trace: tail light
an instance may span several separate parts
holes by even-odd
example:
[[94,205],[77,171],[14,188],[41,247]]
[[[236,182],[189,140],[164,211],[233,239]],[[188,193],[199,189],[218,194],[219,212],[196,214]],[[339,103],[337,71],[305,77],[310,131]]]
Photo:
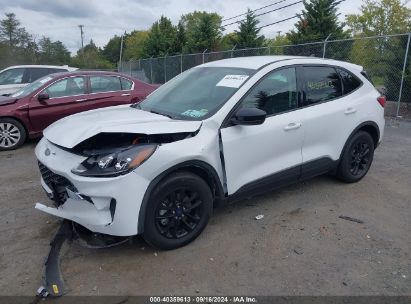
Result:
[[383,96],[378,97],[377,100],[382,107],[384,108],[386,103],[386,97],[382,95]]

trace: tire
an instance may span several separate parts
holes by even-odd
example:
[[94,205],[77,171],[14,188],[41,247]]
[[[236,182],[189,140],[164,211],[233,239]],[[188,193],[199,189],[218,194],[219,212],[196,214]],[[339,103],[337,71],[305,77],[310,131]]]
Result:
[[177,248],[185,245],[193,241],[203,230],[206,226],[212,213],[213,207],[213,197],[209,186],[203,179],[196,175],[188,172],[180,172],[171,175],[157,185],[151,194],[148,203],[145,218],[145,223],[143,237],[150,245],[159,249],[168,250]]
[[359,131],[352,136],[347,142],[342,155],[338,169],[337,173],[337,177],[341,180],[348,183],[352,183],[357,182],[363,178],[367,173],[372,163],[374,154],[374,142],[370,134],[364,131]]
[[15,119],[9,118],[0,118],[0,151],[7,151],[16,149],[22,145],[25,142],[27,134],[25,129],[23,125]]

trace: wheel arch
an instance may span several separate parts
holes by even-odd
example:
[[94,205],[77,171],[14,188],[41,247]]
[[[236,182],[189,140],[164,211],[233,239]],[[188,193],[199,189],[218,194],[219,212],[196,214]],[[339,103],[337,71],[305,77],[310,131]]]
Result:
[[225,193],[219,177],[215,169],[209,164],[203,161],[197,160],[191,160],[173,166],[161,173],[156,178],[151,181],[144,195],[143,199],[138,216],[138,225],[137,230],[139,234],[144,233],[144,228],[145,216],[150,196],[155,187],[163,180],[172,174],[177,172],[186,171],[195,174],[205,180],[210,187],[214,200],[214,205],[220,204],[225,198]]
[[355,134],[359,131],[364,131],[370,134],[373,139],[374,145],[374,150],[378,145],[380,137],[380,131],[378,126],[375,122],[371,121],[366,121],[357,126],[350,134],[347,139],[340,154],[340,156],[338,162],[339,163],[347,147],[347,145],[349,141],[352,137]]

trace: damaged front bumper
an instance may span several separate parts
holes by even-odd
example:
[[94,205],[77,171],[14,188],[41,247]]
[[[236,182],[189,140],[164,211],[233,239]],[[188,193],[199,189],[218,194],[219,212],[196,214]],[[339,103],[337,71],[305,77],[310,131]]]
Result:
[[73,221],[94,232],[120,236],[129,236],[137,234],[138,218],[141,204],[148,185],[149,181],[134,172],[117,177],[106,178],[83,177],[71,173],[71,169],[76,167],[83,161],[85,157],[68,152],[52,144],[43,137],[37,146],[35,151],[42,176],[41,183],[48,197],[54,201],[56,206],[51,207],[41,203],[37,203],[35,208],[44,212]]

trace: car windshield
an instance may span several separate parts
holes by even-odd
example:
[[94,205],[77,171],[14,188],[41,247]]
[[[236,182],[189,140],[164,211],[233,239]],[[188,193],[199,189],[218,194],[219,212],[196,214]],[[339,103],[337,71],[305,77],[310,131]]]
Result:
[[239,88],[252,74],[255,70],[239,68],[219,67],[198,67],[189,70],[181,74],[160,87],[140,103],[132,106],[140,109],[151,112],[167,116],[174,119],[191,120],[202,120],[209,117],[215,113]]
[[48,82],[53,79],[53,77],[49,75],[47,76],[45,76],[31,83],[12,94],[11,97],[18,98],[22,98],[27,96],[35,91]]

